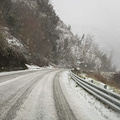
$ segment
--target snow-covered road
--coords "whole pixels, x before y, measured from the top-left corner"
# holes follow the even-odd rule
[[[107,117],[102,116],[100,112],[94,109],[94,105],[88,103],[85,96],[83,95],[87,95],[87,97],[91,97],[81,89],[77,87],[76,86],[74,82],[69,79],[68,75],[68,71],[66,71],[62,69],[44,69],[42,70],[38,70],[17,72],[6,74],[1,74],[0,72],[0,120],[113,120],[113,117],[115,118],[114,120],[119,120],[120,116],[116,113],[115,112],[111,118],[109,116]],[[82,94],[79,94],[78,90],[82,92]]]

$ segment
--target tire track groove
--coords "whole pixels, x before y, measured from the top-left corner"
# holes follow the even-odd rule
[[[34,87],[35,87],[42,77],[43,77],[48,73],[53,71],[48,71],[50,72],[45,72],[44,74],[39,76],[34,79],[34,81],[32,81],[32,82],[28,84],[23,87],[13,95],[7,100],[5,101],[4,105],[9,104],[11,104],[8,102],[13,101],[14,102],[12,106],[10,106],[10,107],[6,112],[4,115],[0,116],[0,119],[3,120],[12,120],[16,115],[17,110],[19,109],[22,104],[31,92]],[[18,94],[20,94],[18,98],[17,99],[13,98],[19,93],[17,92],[21,92]],[[4,109],[6,109],[5,106]]]
[[[56,108],[58,117],[58,120],[77,120],[75,116],[68,103],[64,95],[60,86],[59,79],[60,73],[58,73],[55,77],[53,85],[53,91],[55,103]]]

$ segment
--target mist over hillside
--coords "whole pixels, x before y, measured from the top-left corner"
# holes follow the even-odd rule
[[[0,71],[7,70],[22,69],[26,69],[26,64],[34,64],[40,66],[47,66],[52,64],[57,67],[63,67],[67,68],[76,67],[80,67],[81,69],[107,71],[115,71],[115,67],[112,64],[111,60],[111,56],[107,56],[106,53],[102,52],[94,41],[93,36],[89,35],[78,36],[73,34],[71,30],[71,25],[65,25],[64,23],[55,12],[53,7],[48,0],[3,0],[5,1],[0,0]]]

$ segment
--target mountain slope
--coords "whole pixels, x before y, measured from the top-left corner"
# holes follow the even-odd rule
[[[111,56],[106,55],[105,53],[101,51],[94,41],[94,38],[90,35],[84,35],[81,37],[79,37],[71,32],[71,26],[68,26],[64,24],[56,14],[54,9],[52,5],[50,4],[49,0],[0,0],[0,70],[13,69],[24,69],[26,68],[25,63],[31,64],[35,64],[39,66],[46,66],[52,64],[54,64],[59,67],[79,67],[84,70],[93,70],[108,71],[112,71],[116,70],[112,67],[111,59],[112,61]]]
[[[3,0],[5,1],[0,1],[0,21],[1,29],[5,27],[8,29],[9,29],[9,34],[18,41],[22,45],[26,46],[28,53],[23,55],[26,59],[26,62],[24,62],[24,64],[27,62],[29,61],[34,64],[36,64],[40,66],[47,65],[53,60],[53,53],[55,49],[56,39],[60,38],[59,37],[59,36],[55,28],[56,28],[58,19],[59,19],[55,13],[51,4],[50,5],[48,0],[44,1],[40,0]],[[12,43],[14,47],[15,40],[14,42],[10,40],[7,41],[8,38],[5,38],[9,45]],[[22,53],[21,50],[23,49],[22,46],[19,46],[19,52]],[[2,36],[3,36],[4,32],[1,32],[1,36]],[[1,37],[0,41],[5,41]],[[1,51],[0,55],[2,53]]]

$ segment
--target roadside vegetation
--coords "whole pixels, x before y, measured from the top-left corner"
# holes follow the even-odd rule
[[[100,72],[96,71],[98,72],[93,71],[95,72],[91,71],[92,72],[88,71],[75,70],[77,69],[71,71],[73,72],[85,80],[88,80],[89,82],[93,82],[92,83],[97,85],[99,86],[101,86],[99,85],[103,83],[104,85],[102,86],[106,89],[108,88],[110,90],[119,94],[120,94],[120,72]]]

